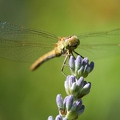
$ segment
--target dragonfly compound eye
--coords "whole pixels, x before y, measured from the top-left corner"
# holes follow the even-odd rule
[[[69,39],[69,46],[74,48],[75,49],[80,43],[80,42],[77,36],[71,36]]]

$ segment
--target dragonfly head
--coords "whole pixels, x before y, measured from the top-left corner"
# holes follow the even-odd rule
[[[71,50],[73,50],[77,48],[80,43],[80,41],[77,36],[69,36],[68,39],[68,45]]]

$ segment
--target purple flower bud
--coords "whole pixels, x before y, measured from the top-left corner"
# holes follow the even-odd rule
[[[77,96],[78,92],[79,94],[79,89],[77,85],[76,86],[76,82],[74,83],[73,84],[70,90],[71,90],[70,94],[74,96]]]
[[[85,79],[88,75],[88,70],[87,72],[88,65],[85,65],[84,68],[83,74],[82,74]]]
[[[74,71],[75,69],[75,58],[72,56],[70,56],[69,63],[70,68]]]
[[[76,83],[76,82],[72,84],[71,89],[72,91],[76,91],[77,86]]]
[[[65,81],[64,84],[65,89],[68,96],[70,94],[69,81]]]
[[[80,115],[84,112],[85,108],[85,106],[83,104],[78,111],[78,115]]]
[[[82,77],[81,77],[77,80],[76,84],[80,87],[78,88],[82,88],[84,84],[84,78]]]
[[[77,73],[79,74],[75,77],[80,78],[78,77],[83,76],[82,73],[83,75],[84,68],[85,67],[81,66]]]
[[[48,119],[49,120],[54,120],[53,116],[49,116]]]
[[[82,97],[83,96],[89,93],[90,92],[91,84],[89,81],[86,85],[85,83],[85,85],[82,89],[81,92]]]
[[[74,103],[72,106],[71,111],[73,112],[77,111],[76,112],[81,108],[82,104],[82,100],[81,99],[75,102]]]
[[[63,101],[61,95],[62,94],[58,94],[56,98],[56,103],[59,109],[63,108]]]
[[[73,97],[74,96],[70,95],[67,97],[66,106],[67,111],[69,111],[71,109],[73,102]]]
[[[82,100],[80,98],[77,102],[76,100],[77,110],[79,110],[81,108],[82,104]]]
[[[66,106],[67,98],[69,96],[67,96],[65,97],[63,102],[64,106]]]
[[[91,71],[91,67],[89,66],[87,66],[86,71],[88,73],[92,72]]]
[[[88,64],[89,62],[88,58],[86,56],[83,60],[83,64]]]
[[[76,80],[75,81],[75,76],[71,75],[69,78],[69,83],[71,84],[75,82]]]
[[[75,111],[77,114],[76,108],[77,110],[77,106],[76,103],[73,103],[73,104],[70,111],[74,113]]]
[[[70,82],[69,81],[70,76],[69,74],[66,78],[66,81]]]
[[[56,120],[62,120],[62,117],[59,115],[57,115],[55,119]]]
[[[94,62],[91,62],[89,66],[90,66],[91,70],[91,72],[94,68]]]
[[[78,55],[75,61],[75,68],[76,70],[80,69],[82,59],[80,55]]]
[[[91,87],[91,83],[89,82],[82,88],[86,89],[90,89]]]

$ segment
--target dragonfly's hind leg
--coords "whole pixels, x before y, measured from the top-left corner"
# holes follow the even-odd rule
[[[67,76],[65,72],[64,71],[64,67],[67,66],[69,67],[70,66],[66,64],[67,60],[69,59],[71,55],[75,58],[76,57],[72,54],[74,53],[69,53],[66,55],[61,68],[61,71],[65,77]],[[83,59],[84,57],[75,51],[73,51],[76,55],[80,55]]]
[[[75,55],[74,57],[73,53],[71,53],[67,52],[69,53],[65,56],[61,69],[61,71],[65,77],[67,76],[65,72],[64,73],[64,68],[65,66],[70,67],[68,66],[70,65],[66,64],[67,60],[71,57],[69,56],[73,56],[75,59]]]
[[[68,61],[69,55],[66,55],[61,68],[61,71],[65,77],[67,76],[64,71],[64,67],[69,65],[66,64],[67,59]]]

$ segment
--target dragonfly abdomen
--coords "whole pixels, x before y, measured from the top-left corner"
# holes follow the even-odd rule
[[[31,65],[30,70],[33,71],[39,67],[40,65],[48,60],[61,55],[62,54],[56,54],[56,50],[54,49],[52,50],[39,58]]]

